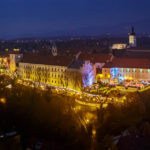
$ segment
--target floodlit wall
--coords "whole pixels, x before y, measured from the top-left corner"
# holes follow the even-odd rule
[[[117,78],[121,80],[150,80],[150,69],[134,68],[102,68],[102,74],[105,76],[110,74],[110,78],[112,79]]]
[[[119,49],[117,50],[122,49],[126,49],[127,45],[128,44],[113,44],[112,47],[112,49]]]
[[[81,91],[83,86],[82,83],[82,74],[80,70],[81,69],[68,69],[68,88],[70,88],[76,90]]]
[[[129,45],[132,47],[136,47],[136,36],[134,35],[130,35],[129,38]]]
[[[89,62],[84,64],[80,69],[72,69],[68,68],[65,66],[57,66],[51,65],[35,64],[19,62],[19,76],[23,79],[28,79],[37,82],[47,83],[52,85],[55,86],[63,87],[72,89],[76,90],[81,91],[83,87],[85,87],[89,86],[93,84],[95,78],[94,74],[94,70],[93,67]]]
[[[38,64],[24,63],[20,62],[19,65],[19,74],[22,79],[29,79],[33,81],[47,83],[55,86],[66,87],[67,87],[68,83],[67,74],[67,67],[63,66],[59,66],[49,65]]]
[[[22,59],[23,55],[21,54],[10,54],[10,69],[12,72],[16,71],[17,67],[17,63]]]

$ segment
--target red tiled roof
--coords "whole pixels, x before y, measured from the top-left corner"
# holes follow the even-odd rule
[[[9,57],[9,54],[0,54],[1,59],[2,58]]]
[[[148,59],[142,59],[138,58],[140,59],[134,58],[115,58],[111,61],[113,62],[108,63],[103,67],[106,68],[112,68],[116,67],[121,68],[148,68],[146,69],[150,68],[150,60]]]
[[[111,56],[109,54],[101,53],[81,53],[78,59],[81,60],[89,60],[93,63],[103,63],[108,61],[109,59],[110,61]]]
[[[21,62],[25,63],[40,64],[50,65],[63,66],[68,66],[73,61],[73,57],[63,56],[41,56],[34,54],[25,54],[23,57],[23,58]]]

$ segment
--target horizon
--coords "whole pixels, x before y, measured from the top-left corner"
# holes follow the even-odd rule
[[[118,36],[122,35],[127,36],[130,31],[132,26],[136,27],[135,28],[135,32],[140,35],[150,35],[150,18],[149,20],[150,12],[149,7],[150,1],[144,0],[143,1],[137,0],[130,1],[130,0],[123,1],[117,0],[115,2],[111,0],[108,3],[104,0],[94,0],[94,2],[90,0],[75,0],[77,1],[69,0],[43,0],[45,1],[38,0],[34,0],[28,1],[24,0],[18,1],[20,0],[2,0],[0,7],[1,22],[0,27],[0,39],[9,39],[20,38],[29,37],[27,38],[38,37],[44,38],[51,37],[74,36],[108,36],[106,35],[114,36]]]

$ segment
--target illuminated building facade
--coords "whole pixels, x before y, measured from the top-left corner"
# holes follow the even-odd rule
[[[9,67],[9,55],[0,55],[0,74],[6,73],[4,72],[7,71]]]
[[[112,45],[112,49],[118,49],[118,50],[122,49],[126,49],[127,48],[127,44],[124,44],[120,43],[118,44],[114,44]]]
[[[134,31],[134,27],[132,27],[132,31],[129,35],[129,46],[132,47],[136,47],[136,35]]]
[[[11,72],[15,72],[17,68],[18,64],[22,58],[23,56],[23,54],[10,54],[10,70]]]
[[[93,66],[90,62],[90,61],[75,60],[68,66],[69,88],[81,90],[82,88],[89,87],[94,83],[95,76],[94,74],[94,70]]]
[[[112,80],[117,83],[122,82],[129,80],[138,80],[136,81],[146,80],[144,81],[150,80],[150,61],[149,59],[145,59],[129,58],[116,58],[111,62],[106,64],[102,69],[102,74],[104,77],[108,77],[107,80],[103,80],[102,78],[102,81],[106,82],[110,82]]]
[[[69,88],[77,90],[81,90],[83,86],[84,87],[89,86],[94,83],[94,73],[93,68],[90,62],[84,61],[74,60],[73,58],[69,58],[65,56],[43,56],[27,55],[29,56],[24,56],[22,60],[19,63],[18,72],[19,70],[19,75],[22,79],[26,79],[37,82],[46,83],[51,84],[49,85],[55,86]]]
[[[66,77],[67,79],[66,75],[67,67],[65,66],[49,65],[41,64],[37,64],[24,62],[20,62],[19,65],[19,74],[21,78],[25,79],[29,79],[33,81],[46,83],[57,86],[67,86]]]
[[[105,65],[107,63],[111,62],[113,60],[114,56],[112,55],[107,54],[103,53],[94,53],[96,54],[90,53],[84,53],[80,54],[80,55],[78,59],[81,60],[86,60],[90,61],[91,65],[92,64],[94,71],[95,82],[94,80],[95,84],[96,83],[101,81],[101,79],[106,79],[106,81],[108,77],[109,79],[109,74],[108,76],[104,76],[102,73],[102,69]]]

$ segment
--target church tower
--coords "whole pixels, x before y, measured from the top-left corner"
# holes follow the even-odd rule
[[[55,42],[52,47],[52,54],[53,56],[57,56],[57,48],[55,44]]]
[[[132,27],[132,31],[129,35],[129,46],[132,47],[136,47],[136,35],[134,31],[134,27]]]

